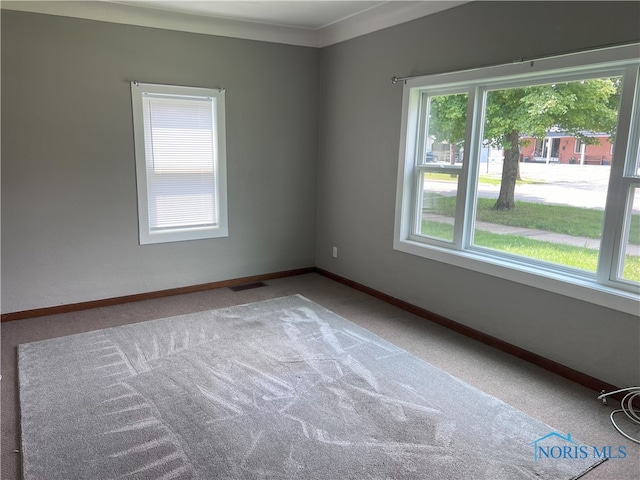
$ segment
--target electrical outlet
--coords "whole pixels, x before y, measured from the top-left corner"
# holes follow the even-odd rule
[[[337,258],[338,256],[338,250],[336,246],[334,246],[332,252],[332,254],[333,258]]]

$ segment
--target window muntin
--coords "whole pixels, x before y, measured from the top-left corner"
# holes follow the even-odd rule
[[[224,116],[224,92],[220,90],[132,83],[132,97],[138,192],[139,226],[140,244],[222,237],[228,235],[226,204],[226,164]]]
[[[638,62],[635,46],[548,59],[525,65],[507,66],[410,79],[405,84],[402,133],[407,135],[401,144],[394,249],[509,279],[636,314],[640,295],[640,283],[634,280],[628,281],[617,274],[626,243],[616,248],[613,240],[621,242],[623,219],[627,212],[617,191],[627,191],[627,183],[635,185],[634,180],[623,180],[622,171],[630,171],[638,181],[640,166],[635,163],[625,165],[627,145],[638,145],[638,128],[628,130],[632,119],[639,115],[631,115],[631,105],[638,102],[638,88],[628,88],[631,84],[636,85]],[[597,166],[611,172],[605,206],[598,200],[603,212],[603,235],[598,249],[592,249],[597,255],[587,268],[566,265],[553,258],[551,262],[500,250],[495,251],[480,246],[484,241],[478,234],[476,214],[479,179],[492,166],[490,162],[482,163],[482,149],[487,143],[482,134],[487,93],[495,90],[565,82],[576,82],[614,76],[623,77],[626,85],[620,96],[619,129],[611,139],[615,143],[613,164]],[[426,176],[423,171],[415,167],[418,156],[411,143],[424,135],[424,126],[417,121],[421,96],[444,94],[453,90],[459,93],[468,92],[468,104],[465,143],[470,146],[458,175],[453,239],[445,241],[426,235],[416,235],[416,205],[424,199],[424,183],[415,178]],[[607,174],[601,174],[598,182],[605,183]],[[564,153],[571,155],[573,148],[568,147]],[[406,228],[409,221],[415,227]],[[562,144],[558,150],[562,158]],[[574,164],[575,169],[584,167]]]

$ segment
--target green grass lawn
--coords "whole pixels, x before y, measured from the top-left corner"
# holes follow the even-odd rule
[[[494,199],[479,198],[476,219],[478,221],[510,226],[537,229],[545,231],[595,239],[601,238],[603,211],[569,206],[543,204],[528,202],[516,201],[516,209],[505,211],[492,210],[495,203]],[[454,217],[456,197],[434,196],[437,200],[430,211],[433,213],[450,217]],[[640,215],[633,215],[629,235],[629,243],[640,246]]]
[[[434,173],[430,172],[426,174],[426,178],[430,180],[447,181],[456,181],[456,176],[454,175],[443,173]],[[479,183],[489,184],[494,185],[500,185],[502,179],[494,176],[480,175],[479,178]],[[539,184],[544,182],[537,181],[525,179],[517,180],[517,184]]]
[[[499,234],[476,230],[474,240],[476,245],[504,252],[576,268],[591,272],[596,272],[598,258],[598,251],[596,250],[536,240],[520,236]],[[422,231],[426,234],[440,239],[451,240],[453,236],[453,225],[423,220],[422,225]],[[623,278],[633,281],[640,282],[640,257],[626,256]]]
[[[593,239],[600,239],[605,212],[599,210],[568,206],[516,201],[516,209],[504,211],[493,210],[495,199],[478,198],[476,221],[508,226],[527,228]],[[536,240],[522,236],[499,234],[476,230],[474,240],[476,245],[509,253],[593,272],[597,270],[598,254],[597,250]],[[430,206],[429,213],[455,218],[455,198],[431,193],[428,200]],[[435,221],[422,220],[422,232],[431,236],[448,241],[453,240],[453,226]],[[626,256],[623,277],[628,280],[640,282],[640,257]],[[628,243],[640,246],[640,215],[632,215]],[[428,173],[429,180],[440,180],[453,181],[452,176],[448,174]],[[479,182],[500,185],[500,179],[480,176]]]

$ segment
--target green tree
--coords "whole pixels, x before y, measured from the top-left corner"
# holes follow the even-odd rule
[[[543,139],[549,130],[555,128],[581,139],[586,143],[596,143],[596,138],[585,136],[585,132],[600,132],[614,135],[619,104],[621,80],[616,77],[489,91],[487,95],[484,134],[485,141],[495,147],[505,149],[500,194],[493,208],[499,210],[515,208],[514,194],[519,168],[521,139],[523,135]],[[466,95],[459,94],[432,97],[430,105],[429,133],[437,140],[459,145],[464,140],[467,103]]]

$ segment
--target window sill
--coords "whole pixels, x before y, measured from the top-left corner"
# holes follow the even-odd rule
[[[415,241],[394,239],[394,250],[504,279],[569,297],[640,317],[640,292],[636,293],[611,287],[597,283],[588,279],[510,262],[477,252],[467,250],[463,251],[451,250],[431,245],[427,246]]]
[[[140,231],[140,245],[174,242],[209,239],[215,238],[228,237],[228,228],[220,226],[216,227],[210,227],[175,229],[163,231],[151,232]]]

